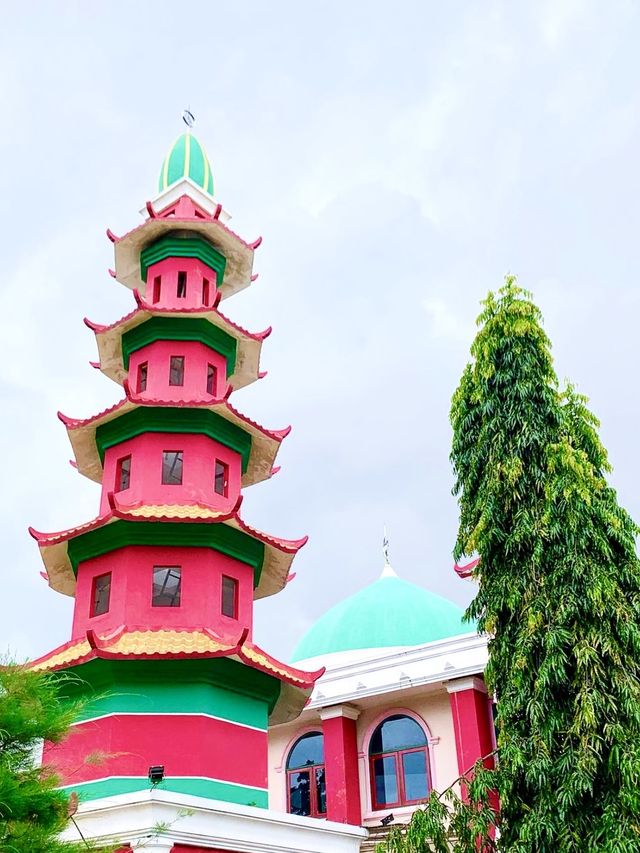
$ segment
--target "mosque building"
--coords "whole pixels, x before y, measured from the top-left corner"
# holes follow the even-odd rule
[[[284,811],[366,826],[372,835],[362,848],[373,850],[392,823],[405,823],[433,789],[443,790],[495,748],[492,709],[482,677],[487,657],[486,641],[463,618],[463,611],[451,602],[398,576],[386,557],[379,579],[332,607],[303,635],[292,656],[296,666],[327,669],[315,684],[310,700],[298,719],[270,727],[269,789],[271,806]]]
[[[75,599],[70,641],[30,663],[32,670],[54,674],[65,693],[86,703],[70,734],[60,745],[45,744],[44,761],[56,770],[65,789],[78,795],[79,808],[68,834],[122,844],[121,850],[151,853],[353,853],[371,846],[381,825],[407,820],[432,789],[445,787],[492,749],[491,705],[482,678],[487,646],[455,605],[397,576],[386,558],[381,578],[331,609],[301,639],[290,663],[277,660],[253,640],[253,602],[280,592],[291,577],[292,562],[307,538],[286,539],[253,528],[242,514],[242,490],[275,474],[277,453],[289,430],[263,427],[229,401],[237,390],[265,377],[260,368],[260,350],[270,331],[249,332],[220,311],[220,303],[254,282],[253,260],[261,238],[249,243],[229,228],[229,215],[217,199],[208,157],[190,128],[172,146],[162,166],[157,196],[142,208],[143,223],[121,237],[107,231],[114,248],[113,279],[131,289],[134,305],[129,314],[109,324],[85,321],[97,340],[98,360],[92,365],[121,389],[122,399],[101,413],[79,418],[59,415],[67,431],[77,471],[101,486],[96,517],[61,532],[34,531],[50,589]]]

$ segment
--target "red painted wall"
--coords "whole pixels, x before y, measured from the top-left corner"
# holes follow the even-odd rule
[[[145,295],[147,301],[162,308],[182,309],[186,308],[211,307],[216,291],[216,273],[199,260],[191,258],[168,258],[148,267],[147,281]],[[178,274],[181,270],[187,273],[186,294],[183,298],[177,296]],[[203,279],[209,280],[209,300],[206,306],[203,300]],[[154,282],[160,276],[160,298],[154,303]]]
[[[118,500],[124,505],[149,504],[174,504],[202,502],[224,512],[230,512],[237,502],[241,486],[241,458],[238,453],[205,435],[184,433],[145,433],[106,449],[103,468],[102,495],[100,509],[101,514],[109,511],[108,493],[116,490],[118,459],[131,455],[130,487],[117,493]],[[179,451],[183,451],[183,483],[179,485],[162,485],[163,451]],[[228,494],[225,498],[214,491],[216,459],[229,465]]]
[[[449,694],[453,717],[459,772],[463,773],[473,766],[478,759],[492,752],[493,746],[491,731],[492,724],[489,700],[486,693],[475,689],[471,689]],[[493,766],[493,759],[487,762],[487,766]]]
[[[359,779],[356,721],[345,717],[335,717],[323,720],[327,808],[327,818],[334,821],[359,826],[362,820]]]
[[[449,694],[453,718],[459,774],[461,775],[472,769],[477,760],[492,753],[494,748],[493,735],[493,724],[490,699],[486,693],[479,689],[469,689]],[[489,798],[493,809],[498,810],[499,804],[497,793],[493,792]],[[495,763],[493,756],[483,762],[488,769],[494,767]],[[462,799],[467,799],[467,785],[461,784]]]
[[[199,715],[129,715],[123,714],[81,723],[72,727],[70,735],[59,745],[45,744],[43,763],[53,765],[65,784],[76,784],[109,776],[146,776],[151,765],[165,765],[165,778],[173,776],[202,776],[257,787],[267,787],[267,733]],[[86,757],[97,753],[105,754],[105,760],[98,763],[86,763]]]
[[[93,628],[101,636],[122,625],[151,629],[199,628],[205,626],[223,635],[237,635],[239,628],[248,628],[251,638],[253,607],[253,569],[245,564],[209,548],[153,546],[129,546],[84,562],[79,565],[72,630],[72,639],[84,636],[88,628]],[[153,607],[151,603],[153,566],[181,566],[181,605],[176,607]],[[109,611],[103,615],[90,617],[93,578],[107,572],[112,573]],[[238,580],[238,621],[221,614],[221,580],[223,574]]]
[[[145,400],[159,399],[169,401],[207,401],[224,396],[227,386],[226,373],[227,365],[224,356],[207,346],[197,341],[157,341],[133,352],[130,357],[128,377],[131,393]],[[184,382],[182,386],[169,385],[170,361],[172,356],[184,356]],[[148,363],[147,386],[145,391],[138,392],[138,366],[144,362]],[[207,370],[210,363],[217,368],[216,382],[213,395],[207,393]]]

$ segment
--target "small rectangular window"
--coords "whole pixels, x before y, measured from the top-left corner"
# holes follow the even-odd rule
[[[183,271],[178,272],[177,285],[177,297],[182,298],[186,297],[187,285],[187,273]]]
[[[221,610],[222,614],[230,618],[238,619],[238,582],[236,579],[222,575],[222,591]]]
[[[206,390],[208,394],[215,395],[216,390],[217,370],[215,366],[211,364],[208,364],[207,373],[207,385]]]
[[[147,390],[148,369],[148,363],[144,362],[138,366],[137,379],[137,392],[141,393]]]
[[[175,607],[180,606],[181,594],[181,567],[160,567],[156,566],[153,570],[152,606],[162,606]]]
[[[105,573],[105,574],[94,577],[92,585],[91,617],[101,615],[108,612],[110,601],[111,573]]]
[[[128,489],[130,485],[131,461],[131,456],[130,455],[118,459],[116,474],[116,491],[119,492]]]
[[[161,276],[157,276],[154,278],[153,285],[152,300],[153,304],[159,303],[160,299]]]
[[[215,467],[215,475],[214,490],[216,494],[227,497],[228,495],[229,466],[223,462],[216,460]]]
[[[162,484],[167,485],[178,485],[182,484],[183,470],[183,451],[163,451],[162,470]]]
[[[210,283],[208,279],[204,278],[202,286],[202,302],[205,307],[209,306],[210,294]]]
[[[171,356],[170,361],[169,385],[174,386],[182,386],[184,383],[184,362],[185,360],[183,356]]]

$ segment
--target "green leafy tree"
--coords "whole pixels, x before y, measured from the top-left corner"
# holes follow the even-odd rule
[[[59,840],[58,836],[69,824],[69,796],[55,788],[59,781],[51,771],[34,763],[34,755],[42,739],[58,743],[65,735],[78,712],[78,706],[60,699],[57,681],[50,676],[33,673],[20,666],[8,665],[0,668],[0,852],[5,853],[79,853],[97,849],[87,842],[70,843]]]
[[[499,849],[515,853],[632,853],[640,850],[640,568],[635,541],[638,531],[606,479],[611,467],[597,433],[598,422],[572,386],[560,391],[539,309],[510,276],[501,290],[485,299],[471,356],[452,402],[453,447],[451,453],[461,514],[455,555],[479,554],[478,592],[467,613],[490,638],[486,681],[498,698],[497,733],[499,764],[495,771],[482,771],[468,806],[454,796],[443,809],[443,800],[435,795],[413,821],[406,836],[396,832],[387,849],[398,851],[442,851],[442,836],[450,843],[460,824],[477,829],[477,812],[487,814],[491,789],[500,793]],[[455,848],[463,853],[492,848],[491,832],[481,830]]]

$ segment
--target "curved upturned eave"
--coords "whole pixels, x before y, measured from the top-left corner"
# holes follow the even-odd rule
[[[261,377],[260,368],[261,345],[270,332],[270,328],[260,333],[251,333],[231,321],[215,309],[188,309],[180,311],[169,309],[158,309],[150,306],[140,298],[139,307],[113,324],[102,326],[85,319],[85,324],[95,332],[99,356],[99,369],[107,376],[118,384],[122,386],[127,376],[122,354],[122,338],[125,333],[154,317],[171,317],[193,319],[203,319],[225,332],[237,341],[236,363],[234,371],[227,380],[234,390],[247,386]]]
[[[140,266],[140,252],[147,246],[167,234],[178,232],[190,232],[200,235],[225,256],[226,266],[223,282],[219,287],[223,299],[249,286],[252,280],[254,247],[226,226],[218,219],[205,219],[193,218],[183,219],[158,217],[149,219],[120,238],[114,238],[115,270],[115,279],[131,289],[136,289],[145,295],[146,283],[142,280]]]
[[[480,562],[481,562],[479,557],[476,558],[463,565],[454,562],[454,571],[459,578],[466,580],[477,581],[477,576],[479,572]]]
[[[279,661],[246,638],[246,628],[235,637],[219,637],[206,629],[162,629],[158,630],[128,629],[123,626],[104,638],[94,631],[88,631],[85,637],[72,640],[27,664],[25,668],[38,672],[53,672],[77,667],[96,659],[117,660],[209,659],[219,657],[228,657],[277,679],[281,685],[280,694],[270,717],[270,724],[284,723],[296,718],[306,703],[317,681],[324,672],[324,668],[314,671],[306,671]]]
[[[99,426],[138,408],[162,408],[201,409],[208,410],[223,417],[249,434],[252,440],[248,466],[241,480],[242,487],[250,486],[270,478],[274,472],[275,461],[281,442],[290,433],[290,428],[279,430],[269,430],[242,414],[225,399],[212,402],[208,401],[184,401],[142,400],[132,395],[122,400],[95,416],[85,419],[73,419],[59,412],[58,417],[65,425],[74,454],[77,469],[80,473],[98,483],[102,481],[103,468],[96,441],[96,431]]]
[[[76,577],[68,553],[68,543],[78,537],[119,520],[152,522],[211,523],[223,523],[265,544],[264,557],[258,584],[254,589],[254,600],[270,596],[281,591],[286,585],[291,572],[291,565],[297,553],[308,541],[308,537],[292,540],[271,536],[247,524],[240,516],[236,506],[233,512],[216,511],[199,504],[192,504],[193,511],[188,518],[177,513],[174,508],[154,505],[137,505],[131,508],[119,503],[117,497],[110,500],[110,512],[69,529],[52,533],[41,532],[31,527],[28,532],[36,540],[45,567],[48,585],[56,591],[69,596],[75,596]],[[181,508],[188,506],[182,503]]]

